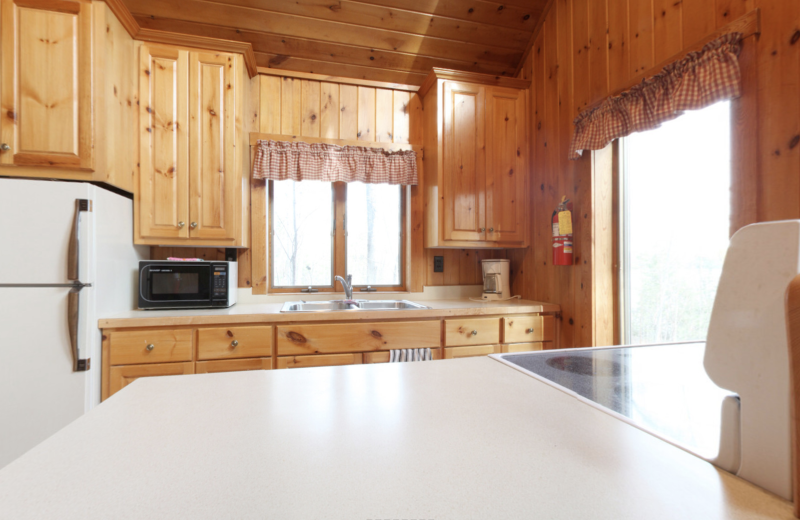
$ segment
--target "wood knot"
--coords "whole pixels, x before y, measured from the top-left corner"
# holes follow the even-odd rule
[[[211,116],[216,116],[216,112],[212,109],[209,109],[209,112]]]
[[[232,337],[235,335],[231,332],[233,331],[228,330],[227,332],[226,330],[226,334],[229,336],[227,337]]]
[[[317,116],[313,114],[312,114],[310,118],[313,122],[314,121],[317,119]]]
[[[798,42],[799,39],[800,41],[800,30],[796,30],[793,34],[790,40],[790,44],[793,45]]]
[[[371,335],[376,338],[382,338],[382,334],[378,331],[376,330],[374,330],[370,332]]]
[[[795,135],[790,142],[789,147],[789,149],[794,149],[799,143],[800,145],[800,135]]]
[[[291,341],[294,343],[299,343],[303,344],[307,343],[307,339],[301,334],[294,331],[290,331],[286,333],[286,337]]]

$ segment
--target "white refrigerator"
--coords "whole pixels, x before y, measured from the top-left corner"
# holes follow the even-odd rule
[[[148,248],[133,245],[133,212],[131,200],[100,187],[85,183],[42,180],[0,179],[0,469],[98,404],[100,400],[101,342],[98,319],[135,307],[135,290],[139,260],[148,258]]]

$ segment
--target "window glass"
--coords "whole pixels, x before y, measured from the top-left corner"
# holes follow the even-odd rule
[[[333,277],[333,200],[331,183],[312,181],[295,182],[291,181],[274,181],[273,188],[272,216],[273,220],[272,260],[273,286],[280,287],[332,286]]]
[[[623,172],[623,258],[624,342],[632,344],[659,343],[696,340],[705,340],[716,290],[729,240],[731,159],[730,154],[730,103],[726,101],[698,111],[690,111],[652,131],[633,134],[624,140],[626,162]]]
[[[346,221],[347,240],[346,245],[346,265],[347,273],[353,275],[353,285],[396,286],[401,284],[402,227],[401,218],[401,187],[395,185],[348,183],[347,188]]]

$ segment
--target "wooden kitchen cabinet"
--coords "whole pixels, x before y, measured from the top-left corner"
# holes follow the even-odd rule
[[[111,348],[110,355],[110,365],[121,365],[147,363],[161,363],[187,361],[192,361],[192,330],[182,329],[176,330],[144,330],[109,332],[106,338]]]
[[[528,147],[526,115],[529,81],[444,70],[435,68],[419,91],[423,98],[425,118],[425,153],[423,187],[425,202],[425,247],[501,247],[512,248],[528,246],[527,225],[529,210],[524,198],[528,184]]]
[[[245,163],[237,154],[236,141],[243,130],[237,127],[238,113],[244,110],[243,94],[246,76],[241,55],[227,53],[194,51],[168,45],[142,45],[140,49],[139,83],[140,101],[140,143],[139,196],[135,205],[135,243],[153,245],[200,246],[216,246],[231,247],[248,245],[247,198]]]
[[[198,361],[195,365],[195,373],[199,374],[206,373],[213,373],[258,370],[268,370],[272,369],[272,362],[271,358],[256,358],[252,359],[236,359],[209,361]]]
[[[362,364],[362,354],[356,354],[351,353],[347,354],[338,354],[316,355],[301,356],[277,357],[277,369],[335,366]]]
[[[290,326],[278,325],[276,350],[279,355],[294,355],[372,351],[411,348],[438,347],[440,343],[440,321],[429,321],[368,323],[336,323],[309,325],[301,324]]]
[[[0,0],[1,66],[0,94],[2,106],[0,123],[0,164],[33,167],[62,168],[90,171],[94,169],[92,57],[92,2],[83,0]]]
[[[444,359],[455,359],[468,357],[485,356],[502,352],[502,345],[482,345],[480,346],[450,347],[444,349]]]
[[[194,364],[190,362],[172,363],[116,366],[111,367],[108,388],[109,388],[108,395],[103,397],[103,399],[109,397],[137,379],[145,377],[153,377],[162,376],[194,374]]]
[[[202,328],[198,330],[198,337],[197,360],[248,358],[253,358],[271,355],[273,327],[269,326],[254,326],[247,327]]]
[[[468,318],[466,319],[446,319],[444,326],[444,346],[450,346],[483,345],[500,343],[500,320],[496,318]]]
[[[507,316],[503,318],[503,343],[521,343],[534,342],[553,341],[555,333],[555,320],[553,316],[528,316],[523,315],[519,316]]]

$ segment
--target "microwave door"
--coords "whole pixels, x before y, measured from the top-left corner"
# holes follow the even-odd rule
[[[205,304],[211,300],[211,266],[194,264],[186,265],[164,264],[152,264],[142,267],[140,273],[140,302],[145,303],[139,307],[163,307],[173,304],[182,307]]]

